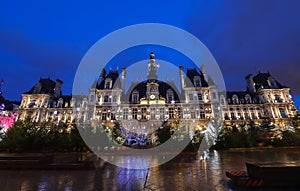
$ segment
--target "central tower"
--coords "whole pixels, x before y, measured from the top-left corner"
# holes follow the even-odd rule
[[[158,99],[159,97],[159,88],[158,90],[159,85],[157,80],[158,80],[157,70],[156,72],[157,65],[155,60],[155,56],[153,52],[150,53],[150,58],[148,62],[148,67],[147,84],[147,91],[146,93],[147,99]]]

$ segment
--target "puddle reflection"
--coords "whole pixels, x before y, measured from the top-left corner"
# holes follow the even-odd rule
[[[300,153],[299,149],[278,149],[273,149],[238,151],[211,151],[208,158],[202,161],[199,155],[189,155],[179,156],[173,159],[168,163],[154,167],[150,169],[133,170],[122,168],[107,164],[103,169],[95,170],[67,171],[24,170],[0,170],[0,190],[12,190],[31,191],[38,190],[42,191],[51,190],[60,190],[69,191],[78,190],[82,191],[89,190],[142,190],[146,189],[153,190],[219,190],[217,191],[230,190],[224,183],[226,170],[246,170],[245,162],[268,162],[285,161],[294,164],[300,164]],[[130,160],[136,160],[138,163],[138,158],[135,159],[124,157],[123,162]]]

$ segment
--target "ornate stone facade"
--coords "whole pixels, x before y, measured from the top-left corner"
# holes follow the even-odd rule
[[[289,88],[282,85],[277,81],[268,73],[260,73],[253,77],[249,74],[246,78],[247,82],[247,90],[234,92],[219,92],[212,79],[206,75],[204,66],[199,69],[195,68],[187,68],[186,72],[181,65],[179,68],[180,88],[172,81],[162,81],[158,80],[157,67],[154,54],[151,52],[148,65],[145,64],[145,69],[148,69],[147,79],[141,82],[133,82],[125,93],[126,75],[126,68],[122,68],[120,76],[118,70],[111,70],[107,73],[105,69],[102,69],[98,80],[95,80],[89,90],[89,95],[71,96],[63,96],[61,93],[62,80],[53,81],[49,79],[42,79],[30,90],[22,95],[22,100],[19,110],[19,119],[23,120],[28,117],[33,121],[74,122],[75,118],[83,121],[90,120],[104,122],[122,121],[122,125],[132,128],[140,128],[140,132],[146,128],[150,121],[151,127],[157,127],[161,125],[163,121],[179,118],[184,122],[183,127],[195,129],[201,129],[205,128],[207,123],[210,118],[220,116],[228,124],[233,122],[240,123],[247,123],[251,121],[258,124],[265,118],[271,119],[272,122],[278,125],[283,126],[290,124],[290,118],[294,116],[297,112],[291,97]],[[145,122],[145,126],[141,125]]]

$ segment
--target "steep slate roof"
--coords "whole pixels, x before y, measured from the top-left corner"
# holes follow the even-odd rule
[[[92,89],[96,89],[98,85],[98,80],[96,78],[91,86]]]
[[[209,86],[216,86],[216,85],[211,76],[208,76],[207,82]]]
[[[43,79],[41,78],[38,83],[42,84],[41,85],[41,90],[38,92],[34,92],[35,86],[34,86],[27,92],[25,93],[28,94],[50,94],[50,95],[54,93],[55,84],[57,84],[49,78],[45,78]]]
[[[187,69],[185,81],[186,85],[186,87],[194,87],[194,77],[196,76],[200,76],[201,83],[201,87],[208,87],[208,83],[207,82],[204,78],[204,76],[201,71],[198,72],[196,68],[192,68],[194,69]]]
[[[111,70],[100,83],[100,84],[97,85],[97,89],[105,89],[105,81],[108,77],[109,78],[112,80],[112,86],[113,88],[111,89],[117,88],[121,88],[121,82],[119,76],[118,70]]]
[[[146,97],[147,86],[147,80],[139,83],[132,83],[127,93],[124,98],[125,101],[129,100],[129,103],[133,102],[132,101],[132,95],[133,91],[137,90],[139,93],[139,97],[140,99]],[[179,96],[180,96],[175,84],[173,83],[175,82],[169,82],[157,81],[158,85],[159,84],[158,88],[159,92],[159,95],[166,99],[166,94],[168,89],[170,89],[173,91],[174,95],[174,101],[176,102],[180,102]]]
[[[254,80],[256,90],[260,89],[258,88],[271,89],[278,89],[285,88],[287,87],[280,84],[280,83],[271,76],[269,72],[267,73],[261,73],[257,74],[254,78],[253,76],[253,82]],[[268,80],[272,79],[273,79],[276,85],[277,86],[274,86],[268,83]]]

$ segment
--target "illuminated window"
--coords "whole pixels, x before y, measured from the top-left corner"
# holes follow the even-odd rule
[[[143,108],[141,109],[142,119],[146,119],[147,115],[147,108]]]
[[[128,120],[128,109],[126,107],[123,111],[123,118],[124,120]]]
[[[174,117],[174,109],[175,108],[171,107],[169,109],[169,119],[173,119]]]
[[[135,119],[136,121],[137,117],[137,112],[138,112],[137,108],[132,108],[132,115],[133,119]]]
[[[150,119],[153,120],[155,119],[155,108],[151,108],[150,111]]]
[[[165,109],[163,108],[161,108],[159,109],[160,113],[160,119],[164,119],[165,117]]]

